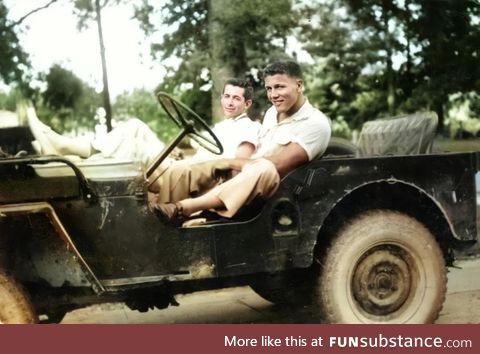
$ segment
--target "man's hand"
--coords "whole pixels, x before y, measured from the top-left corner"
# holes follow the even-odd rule
[[[219,160],[219,162],[215,164],[214,172],[214,178],[218,180],[219,179],[229,179],[233,177],[239,173],[247,163],[248,163],[254,160],[246,158],[245,159],[239,158],[232,159],[225,159]]]

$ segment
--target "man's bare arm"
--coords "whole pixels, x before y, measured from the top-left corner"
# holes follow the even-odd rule
[[[282,177],[292,170],[308,162],[309,161],[308,156],[306,152],[299,144],[295,143],[289,143],[278,150],[274,155],[263,158],[270,160],[275,166],[280,176]],[[228,164],[228,168],[233,169],[231,170],[241,171],[244,165],[253,160],[246,158],[248,159],[240,158],[236,158],[232,159],[224,159]]]
[[[273,155],[265,158],[273,162],[281,178],[289,172],[298,167],[310,161],[306,152],[299,144],[295,143],[289,143],[281,148]]]
[[[251,143],[247,142],[243,142],[236,148],[235,158],[246,159],[250,158],[253,154],[254,153],[256,148],[254,147],[256,146]]]

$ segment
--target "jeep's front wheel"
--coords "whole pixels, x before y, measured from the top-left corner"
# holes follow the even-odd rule
[[[2,272],[0,272],[0,324],[27,324],[36,323],[38,319],[28,297],[20,286],[13,279]]]
[[[367,212],[355,218],[338,232],[324,258],[318,286],[318,298],[328,321],[335,323],[432,323],[437,319],[445,298],[447,278],[445,264],[442,253],[434,237],[425,226],[410,216],[390,210],[377,210]]]

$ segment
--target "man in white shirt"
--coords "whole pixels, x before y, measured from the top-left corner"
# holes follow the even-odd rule
[[[188,182],[199,176],[213,180],[219,170],[233,171],[231,178],[222,183],[203,183],[208,189],[196,191],[196,197],[179,197],[168,200],[163,199],[150,201],[150,209],[164,219],[173,221],[201,210],[212,209],[222,216],[231,217],[243,206],[257,197],[269,198],[277,189],[281,178],[294,169],[322,154],[326,150],[331,132],[329,120],[323,113],[311,106],[303,93],[303,82],[301,70],[297,63],[289,61],[271,63],[264,70],[263,75],[266,92],[272,106],[266,113],[262,127],[256,152],[248,159],[225,159],[210,161],[208,165],[199,166],[193,165],[185,175]],[[204,172],[198,174],[197,170]]]
[[[220,102],[224,115],[224,119],[214,125],[212,130],[221,142],[224,150],[222,157],[229,158],[249,158],[255,150],[258,140],[258,135],[261,125],[260,123],[249,118],[246,111],[251,107],[253,100],[253,88],[247,81],[236,78],[231,78],[225,82]],[[200,146],[193,158],[196,160],[204,160],[219,159],[218,155],[209,152]]]
[[[230,79],[225,82],[220,102],[225,118],[214,126],[212,130],[219,138],[224,148],[222,156],[227,159],[248,159],[255,152],[258,141],[258,136],[261,124],[250,119],[246,113],[252,104],[253,96],[253,88],[247,80],[235,79]],[[173,201],[177,201],[185,198],[199,195],[203,191],[211,189],[219,182],[219,178],[213,178],[210,162],[214,158],[218,159],[218,155],[210,153],[202,148],[199,148],[197,153],[192,158],[181,161],[167,161],[154,171],[148,182],[149,198],[151,205]]]
[[[107,158],[119,158],[142,162],[142,166],[148,166],[161,151],[164,145],[153,131],[140,119],[134,118],[120,123],[115,129],[99,138],[91,139],[83,137],[69,137],[58,134],[39,120],[33,108],[28,108],[27,115],[30,127],[42,154],[63,155],[75,155],[84,158],[89,158],[93,156]],[[247,116],[246,112],[252,103],[253,95],[253,88],[248,82],[238,79],[230,79],[225,83],[223,93],[220,101],[225,118],[214,126],[212,130],[217,136],[224,147],[223,157],[230,158],[248,158],[255,151],[260,123],[253,121]],[[209,160],[218,156],[214,155],[199,147],[194,159],[199,160]]]

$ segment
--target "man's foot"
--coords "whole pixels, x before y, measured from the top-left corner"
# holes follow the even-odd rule
[[[152,205],[153,212],[158,216],[164,220],[170,222],[175,223],[180,221],[184,218],[183,212],[183,208],[179,201],[174,203],[161,203]]]
[[[41,155],[42,154],[42,150],[41,145],[37,140],[33,140],[31,143],[32,146],[35,151],[38,155]]]
[[[39,151],[43,154],[52,155],[59,155],[58,151],[57,151],[48,138],[48,133],[52,132],[51,128],[46,125],[39,120],[33,107],[29,107],[26,111],[27,119],[30,129],[36,141],[34,148],[38,153]]]

